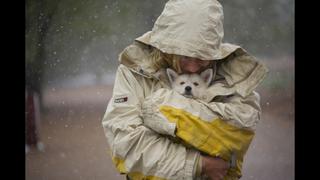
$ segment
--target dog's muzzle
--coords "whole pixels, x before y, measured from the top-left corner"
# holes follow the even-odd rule
[[[186,86],[185,89],[185,91],[183,95],[186,97],[191,98],[193,97],[192,90],[193,89],[189,86]]]
[[[190,92],[191,93],[192,88],[190,86],[186,86],[185,88],[185,92]]]

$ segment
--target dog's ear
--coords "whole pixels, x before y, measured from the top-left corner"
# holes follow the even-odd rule
[[[201,78],[204,80],[207,85],[208,86],[209,86],[212,80],[213,72],[214,71],[210,68],[204,71],[200,74]]]
[[[178,74],[173,70],[169,68],[167,68],[167,73],[170,83],[173,84],[173,83],[178,76]]]

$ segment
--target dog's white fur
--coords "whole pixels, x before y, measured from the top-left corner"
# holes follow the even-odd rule
[[[179,75],[173,70],[169,68],[168,67],[167,72],[167,73],[172,89],[176,91],[182,95],[189,98],[201,99],[201,96],[204,95],[206,89],[207,89],[211,82],[213,77],[213,71],[212,69],[208,69],[204,71],[200,74],[195,73],[189,74],[183,74]]]

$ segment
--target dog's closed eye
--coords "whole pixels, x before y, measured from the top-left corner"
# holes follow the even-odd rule
[[[182,85],[186,83],[182,81],[181,83],[180,81],[180,85]]]
[[[196,86],[198,86],[200,84],[196,82],[192,83]]]

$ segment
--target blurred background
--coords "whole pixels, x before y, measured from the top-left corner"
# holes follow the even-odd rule
[[[137,0],[133,1],[119,0],[25,0],[25,57],[26,79],[26,141],[25,172],[27,180],[70,180],[74,179],[117,180],[126,179],[117,173],[111,162],[107,143],[101,123],[108,102],[111,95],[116,68],[118,64],[118,54],[137,37],[150,30],[165,4],[166,0]],[[294,0],[258,0],[252,1],[239,0],[235,1],[220,1],[224,8],[224,24],[225,34],[224,41],[240,45],[267,65],[271,71],[257,90],[260,94],[263,111],[261,123],[257,127],[256,135],[245,157],[243,168],[243,179],[272,180],[294,180],[294,63]]]

